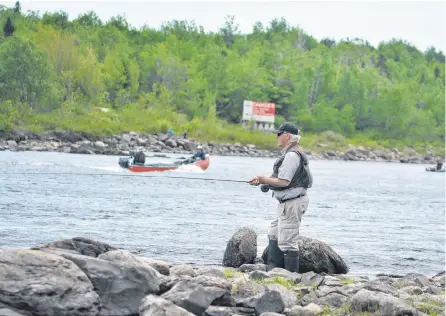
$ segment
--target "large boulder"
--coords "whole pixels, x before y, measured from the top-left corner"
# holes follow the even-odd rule
[[[35,248],[33,249],[50,248],[58,248],[71,251],[76,252],[83,255],[94,257],[98,257],[99,255],[109,251],[116,250],[118,249],[107,244],[82,237],[73,237],[75,238],[61,240],[50,243],[41,247]]]
[[[140,265],[122,261],[112,262],[87,256],[74,254],[49,248],[44,251],[56,253],[73,262],[87,275],[100,297],[102,304],[101,316],[124,316],[137,314],[141,299],[150,294],[155,294],[159,292],[159,282],[156,270],[147,265]]]
[[[93,316],[98,315],[101,308],[100,299],[87,275],[75,264],[69,260],[53,254],[32,250],[25,250],[3,249],[0,253],[0,302],[12,308],[16,308],[22,311],[31,313],[36,316],[73,316],[80,315]],[[13,315],[11,310],[9,314]]]
[[[323,242],[315,239],[300,236],[298,241],[300,253],[299,258],[299,273],[303,273],[313,271],[316,273],[320,273],[324,272],[328,274],[344,274],[348,272],[348,267],[344,261],[330,246]],[[268,245],[263,253],[262,258],[265,263],[267,258]]]
[[[233,267],[237,268],[244,264],[252,264],[257,254],[257,234],[252,229],[244,227],[239,229],[232,237],[227,244],[223,260],[223,266],[228,267]]]

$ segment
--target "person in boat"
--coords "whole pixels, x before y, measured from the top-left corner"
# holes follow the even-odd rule
[[[205,160],[207,155],[202,146],[198,145],[200,146],[197,146],[197,152],[191,157],[184,160],[175,162],[177,164],[188,164],[193,163],[200,160]]]
[[[302,216],[306,212],[309,202],[307,194],[307,189],[312,187],[313,178],[309,168],[308,158],[299,147],[300,137],[298,128],[289,122],[284,122],[276,132],[278,145],[282,150],[280,157],[274,162],[272,175],[270,177],[262,176],[255,177],[248,182],[253,185],[262,185],[261,190],[266,193],[269,189],[273,191],[273,196],[278,200],[277,214],[276,219],[271,222],[268,232],[269,243],[267,257],[267,264],[273,267],[277,267],[284,268],[292,272],[299,272],[299,249],[298,244],[299,228]]]
[[[192,161],[199,160],[205,160],[206,158],[206,154],[202,146],[198,145],[200,146],[197,146],[197,151],[190,159],[194,160]]]
[[[141,150],[137,150],[139,151],[134,152],[131,153],[133,157],[133,163],[136,164],[140,165],[144,165],[145,161],[145,157],[146,159],[144,152]]]

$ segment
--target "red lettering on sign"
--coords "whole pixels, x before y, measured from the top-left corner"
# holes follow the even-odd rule
[[[274,116],[275,114],[275,104],[273,103],[259,102],[252,102],[252,114],[255,116]]]

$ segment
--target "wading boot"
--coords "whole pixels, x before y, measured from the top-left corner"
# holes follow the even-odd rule
[[[269,243],[267,257],[267,262],[266,264],[271,267],[271,269],[275,267],[284,268],[284,254],[280,249],[278,246],[278,241],[276,240],[269,240]]]
[[[291,272],[295,272],[299,273],[299,252],[297,251],[288,251],[284,253],[284,263],[285,269]]]

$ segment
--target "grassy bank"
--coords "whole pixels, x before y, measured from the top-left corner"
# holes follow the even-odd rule
[[[225,121],[210,117],[203,119],[197,119],[188,120],[186,116],[167,109],[160,108],[142,109],[135,105],[119,111],[108,109],[107,113],[98,109],[88,110],[82,107],[72,106],[64,106],[50,113],[38,113],[18,108],[12,108],[0,118],[0,129],[10,129],[19,127],[23,129],[38,132],[54,130],[65,130],[90,133],[94,135],[102,136],[118,134],[124,131],[132,131],[144,133],[166,133],[169,128],[173,129],[175,133],[181,135],[187,130],[189,137],[202,141],[232,143],[253,144],[265,149],[276,149],[276,139],[273,134],[245,129],[239,125],[230,124]],[[389,149],[407,150],[408,145],[421,154],[431,150],[437,155],[444,156],[444,143],[440,142],[435,143],[405,142],[401,140],[382,139],[377,134],[357,134],[350,137],[345,137],[341,134],[330,131],[326,131],[319,134],[309,134],[302,131],[302,144],[304,148],[317,152],[324,150],[333,150],[346,151],[351,144],[356,147],[361,146],[372,149],[384,148]]]

